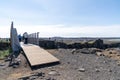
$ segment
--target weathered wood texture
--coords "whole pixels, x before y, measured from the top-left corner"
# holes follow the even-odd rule
[[[27,58],[30,63],[31,66],[33,66],[45,64],[56,62],[59,62],[59,60],[55,57],[49,53],[45,50],[38,46],[31,44],[25,44],[21,43],[21,46]]]

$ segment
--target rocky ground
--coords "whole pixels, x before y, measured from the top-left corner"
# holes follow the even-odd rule
[[[120,80],[120,58],[119,60],[120,53],[120,49],[118,48],[112,48],[104,50],[100,49],[92,48],[84,48],[82,49],[49,49],[48,52],[49,52],[59,59],[60,59],[60,64],[59,64],[52,66],[45,67],[36,69],[37,70],[31,70],[31,69],[28,64],[25,58],[21,53],[19,56],[19,58],[21,61],[20,65],[13,68],[12,66],[10,67],[8,67],[8,63],[10,62],[5,62],[4,60],[0,61],[0,80]]]

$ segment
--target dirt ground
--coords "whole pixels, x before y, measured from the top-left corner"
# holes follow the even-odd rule
[[[48,66],[41,68],[39,68],[35,70],[31,70],[28,63],[27,62],[26,58],[21,53],[19,56],[19,60],[20,58],[21,62],[19,66],[15,68],[11,67],[8,67],[9,62],[6,62],[3,60],[0,61],[0,80],[120,80],[120,65],[119,63],[120,59],[118,58],[117,58],[120,54],[120,49],[118,48],[112,49],[114,48],[106,50],[101,50],[100,53],[105,55],[97,55],[96,52],[94,53],[89,52],[94,49],[52,49],[46,50],[49,52],[59,59],[60,59],[60,64],[57,64],[52,66]],[[86,51],[86,53],[82,52],[85,51]],[[112,51],[114,52],[111,53],[111,51]],[[109,52],[107,52],[108,50]],[[116,54],[115,52],[116,50]],[[109,56],[110,54],[110,58]]]

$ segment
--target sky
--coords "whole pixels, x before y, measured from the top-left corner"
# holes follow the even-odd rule
[[[0,3],[0,37],[9,37],[10,33],[10,28],[12,20],[14,23],[14,27],[17,28],[18,34],[22,34],[25,32],[32,33],[37,32],[41,33],[39,35],[39,37],[52,37],[56,36],[65,37],[120,37],[120,0],[1,0]]]

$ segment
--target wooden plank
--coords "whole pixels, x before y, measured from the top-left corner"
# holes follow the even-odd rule
[[[27,58],[30,63],[31,66],[39,65],[51,63],[55,62],[59,62],[59,59],[58,59],[51,54],[47,52],[47,51],[40,47],[32,44],[25,44],[21,43],[21,46]]]

